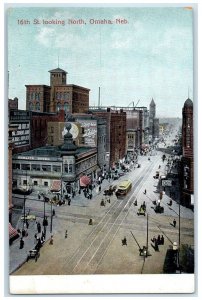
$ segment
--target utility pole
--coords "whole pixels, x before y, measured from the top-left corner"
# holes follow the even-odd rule
[[[50,230],[51,234],[52,232],[52,225],[53,217],[52,204],[52,200],[51,203],[51,217]]]
[[[148,255],[148,212],[147,214],[147,233],[146,246],[146,258]]]
[[[25,204],[26,198],[24,194],[24,211],[23,224],[23,230],[25,226]]]

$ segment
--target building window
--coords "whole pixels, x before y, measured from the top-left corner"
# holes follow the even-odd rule
[[[73,171],[73,165],[71,164],[69,164],[69,173],[72,173]]]
[[[30,164],[22,164],[21,167],[22,170],[30,170]]]
[[[66,165],[68,164],[64,165],[64,172],[67,173],[68,173],[68,165]]]
[[[57,106],[57,111],[59,111],[61,109],[61,105],[58,101]]]
[[[51,133],[54,133],[54,127],[51,127]]]
[[[38,185],[38,181],[34,181],[33,183],[35,187],[36,186]]]
[[[40,103],[38,101],[36,104],[36,110],[39,111],[40,111]]]
[[[66,101],[64,104],[64,109],[66,112],[69,111],[70,106]]]
[[[53,165],[53,172],[59,172],[60,174],[61,170],[61,167],[59,166]]]
[[[27,180],[23,180],[23,185],[27,185]]]
[[[32,164],[31,169],[33,171],[40,171],[40,165],[38,164]]]
[[[48,182],[46,181],[44,181],[44,186],[48,186]]]
[[[14,163],[13,165],[13,169],[21,170],[20,169],[20,164],[18,163]]]
[[[47,172],[51,172],[51,165],[42,165],[42,170]]]

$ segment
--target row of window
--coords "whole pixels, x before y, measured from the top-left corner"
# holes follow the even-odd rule
[[[39,100],[41,95],[41,93],[39,92],[31,92],[27,94],[28,100]]]
[[[40,111],[40,103],[38,102],[34,105],[33,103],[29,103],[29,109],[32,110]]]
[[[38,186],[38,181],[34,180],[33,183],[34,186]],[[27,180],[23,180],[23,185],[27,185],[28,184]],[[46,181],[44,181],[44,186],[49,186],[49,183]]]
[[[57,105],[57,111],[62,110],[60,109],[65,109],[63,110],[67,112],[70,111],[70,107],[69,103],[65,102],[63,106],[62,104],[58,102]]]
[[[31,164],[26,164],[14,163],[13,166],[13,170],[33,171],[53,172],[61,173],[61,166],[53,165],[49,165]],[[64,173],[72,173],[73,171],[73,165],[71,164],[65,164],[64,167]]]
[[[59,100],[64,99],[65,100],[69,100],[70,98],[70,93],[68,92],[56,92],[56,99]]]

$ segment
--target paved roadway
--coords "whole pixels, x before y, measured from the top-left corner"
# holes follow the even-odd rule
[[[97,195],[94,190],[94,196],[90,201],[82,196],[84,195],[77,195],[72,201],[71,206],[66,205],[61,207],[55,207],[56,215],[53,220],[54,244],[50,245],[48,240],[41,249],[40,253],[40,257],[38,261],[31,260],[27,263],[23,264],[18,270],[14,271],[15,267],[11,268],[12,275],[51,275],[84,274],[149,274],[162,273],[165,256],[167,249],[172,246],[173,241],[178,242],[179,233],[178,212],[179,206],[175,201],[171,207],[167,204],[171,198],[164,194],[161,204],[164,208],[164,214],[155,214],[153,201],[159,199],[158,185],[158,180],[152,178],[158,169],[164,175],[166,162],[163,163],[161,159],[162,153],[157,151],[155,156],[151,156],[150,162],[146,156],[139,156],[139,162],[142,168],[135,168],[118,180],[109,182],[104,179],[102,190],[112,184],[116,184],[120,181],[126,178],[132,179],[133,187],[130,193],[123,199],[117,199],[115,195],[111,196],[110,203],[107,202],[105,207],[100,206],[101,199],[104,198],[103,193]],[[181,243],[194,245],[194,213],[190,210],[181,206]],[[139,246],[146,245],[147,216],[137,216],[137,212],[139,205],[145,201],[147,208],[148,219],[149,255],[146,259],[139,255]],[[26,200],[26,209],[30,209],[30,213],[36,215],[38,220],[43,217],[43,204],[39,202]],[[165,239],[165,244],[160,246],[159,252],[154,251],[150,239],[159,234],[163,234]],[[17,263],[19,251],[18,240],[10,247],[11,261],[12,266],[12,256]],[[31,224],[28,247],[34,246],[34,241],[33,237],[36,230],[35,224]],[[127,237],[127,246],[122,246],[122,238]],[[171,224],[175,217],[177,221],[177,225],[175,229]],[[46,208],[47,215],[50,215],[50,205],[47,203]],[[89,218],[93,218],[93,225],[88,225]],[[65,230],[68,230],[68,237],[65,239]],[[133,205],[135,199],[137,199],[138,206]],[[47,240],[50,236],[49,230],[47,232]],[[142,192],[146,189],[147,191],[146,195]],[[160,169],[157,168],[161,165]]]

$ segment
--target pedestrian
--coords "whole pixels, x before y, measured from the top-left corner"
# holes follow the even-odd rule
[[[52,215],[55,216],[55,210],[53,208]]]
[[[65,238],[67,238],[68,234],[66,229],[65,234]]]
[[[35,243],[37,243],[37,238],[38,240],[37,234],[37,232],[34,236],[35,240]]]
[[[160,235],[158,235],[157,240],[158,245],[162,244],[161,243],[161,239]]]
[[[41,197],[39,193],[38,194],[38,199],[39,201]]]
[[[125,245],[127,246],[127,240],[125,236],[124,239],[122,241],[122,246]]]
[[[27,230],[29,227],[29,223],[27,219],[26,220],[26,224]]]
[[[49,244],[52,245],[53,245],[53,236],[52,234],[50,240]]]
[[[144,194],[146,195],[146,191],[147,192],[145,188]]]
[[[41,225],[38,221],[37,226],[38,233],[41,233]]]
[[[24,228],[22,230],[22,237],[25,237],[26,232]]]
[[[135,206],[137,206],[137,198],[134,203]]]
[[[156,239],[155,235],[152,240],[151,238],[151,240],[155,245]]]
[[[173,222],[173,226],[176,227],[176,220],[174,218]]]
[[[161,244],[164,245],[164,238],[162,234],[161,239]]]
[[[155,251],[159,251],[158,242],[156,239],[154,246]]]
[[[101,192],[101,184],[99,187],[99,192]]]
[[[70,207],[71,201],[71,199],[68,199],[68,204]]]
[[[23,249],[24,245],[24,242],[22,237],[20,240],[20,245],[19,249]]]

